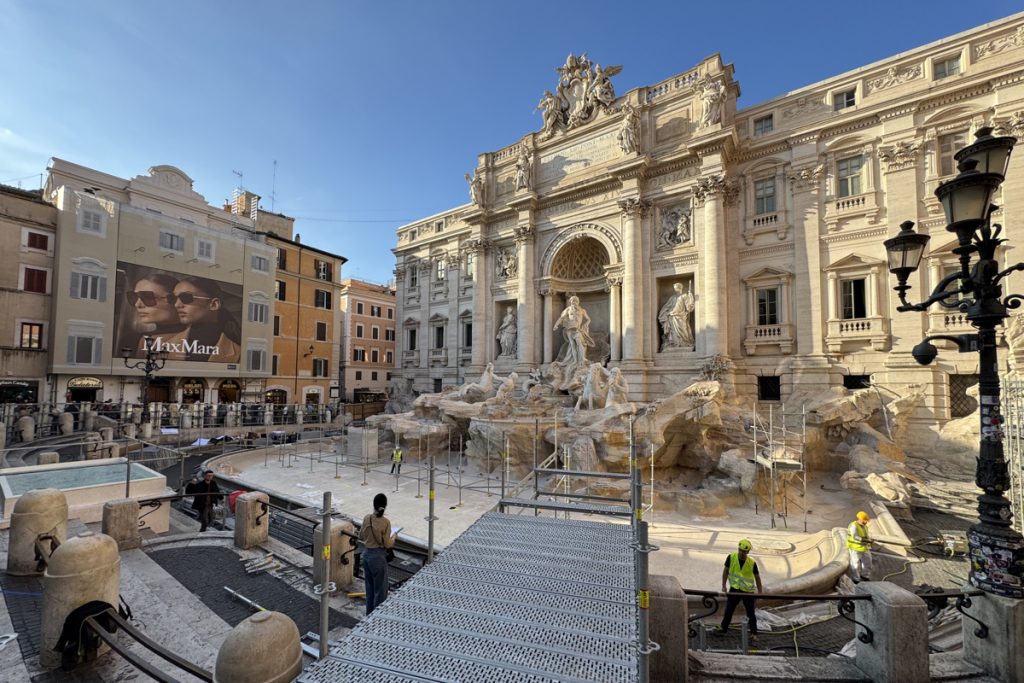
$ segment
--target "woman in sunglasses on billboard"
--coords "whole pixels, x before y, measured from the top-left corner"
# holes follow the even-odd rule
[[[137,342],[138,351],[145,351],[145,335],[162,341],[180,333],[183,328],[175,304],[174,290],[178,283],[178,279],[170,275],[161,273],[151,273],[137,280],[132,290],[126,293],[128,304],[133,308],[135,317],[135,330],[143,335]],[[169,357],[180,359],[183,355],[169,353]]]
[[[236,319],[226,308],[220,287],[213,281],[197,277],[186,277],[178,282],[173,293],[178,320],[184,329],[170,341],[184,353],[184,360],[226,363],[237,363],[240,358],[240,327]]]

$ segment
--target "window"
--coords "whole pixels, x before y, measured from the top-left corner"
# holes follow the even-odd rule
[[[870,375],[843,375],[843,384],[846,389],[852,390],[867,389],[871,388],[871,384]]]
[[[436,260],[436,279],[440,281],[444,280],[446,276],[446,260],[442,257]]]
[[[387,341],[395,341],[395,330],[390,328],[385,329],[385,333],[384,340]]]
[[[474,277],[476,256],[475,252],[471,251],[467,251],[465,256],[466,272],[466,277],[471,279]]]
[[[356,313],[360,315],[364,314],[364,306],[362,302],[357,302],[356,305]]]
[[[273,317],[273,336],[280,336],[280,328],[281,318],[278,314]]]
[[[967,144],[967,131],[962,131],[945,135],[939,136],[938,140],[939,146],[939,174],[943,176],[957,174],[956,162],[954,158],[955,153]]]
[[[417,267],[415,264],[409,269],[408,288],[411,289],[415,289],[418,285],[418,278]]]
[[[265,361],[266,351],[262,349],[249,349],[247,352],[247,370],[252,371],[262,371],[265,366]]]
[[[269,261],[265,256],[253,255],[251,258],[251,268],[256,271],[263,272],[269,272]]]
[[[469,348],[472,346],[473,328],[472,322],[464,322],[463,325],[463,335],[462,346],[465,348]]]
[[[394,309],[389,307],[387,310],[387,319],[392,320],[394,316]]]
[[[378,373],[377,371],[373,371],[372,373],[371,371],[371,380],[373,381],[377,381],[378,379]]]
[[[781,400],[781,384],[780,377],[776,376],[758,376],[758,399],[768,401],[777,401]]]
[[[407,350],[417,350],[417,329],[409,329],[407,332]]]
[[[378,363],[380,362],[379,357],[379,350],[377,349],[371,349],[371,362],[374,363]]]
[[[90,336],[78,336],[72,335],[68,337],[68,347],[67,360],[68,364],[78,364],[97,365],[101,362],[102,346],[102,339]]]
[[[385,362],[390,365],[394,362],[393,357],[393,352],[388,350],[385,354]]]
[[[861,319],[867,317],[866,279],[862,278],[848,279],[840,281],[841,293],[842,319]]]
[[[276,376],[279,374],[279,366],[280,356],[276,354],[272,356],[272,374]]]
[[[44,294],[48,293],[48,271],[34,268],[25,267],[23,271],[22,286],[22,290],[28,292],[40,293]]]
[[[328,360],[321,358],[314,358],[312,365],[312,376],[317,377],[327,377]]]
[[[314,297],[314,306],[318,308],[331,309],[331,294],[329,291],[316,289]]]
[[[364,326],[361,324],[357,324],[356,327],[356,331],[355,336],[358,338],[362,338],[364,335]]]
[[[955,56],[933,62],[933,77],[935,81],[950,76],[961,74],[960,55]]]
[[[434,393],[440,393],[442,390],[442,382],[443,382],[442,378],[433,378],[432,383],[433,381],[433,389]]]
[[[159,244],[161,249],[182,253],[184,252],[184,237],[181,235],[164,231],[159,232]]]
[[[370,315],[373,317],[381,317],[381,312],[382,310],[380,306],[370,305]]]
[[[81,232],[86,232],[100,235],[104,234],[104,213],[93,210],[83,210],[80,215],[78,230]]]
[[[839,111],[847,108],[852,107],[856,104],[856,89],[851,89],[845,91],[833,94],[833,107],[834,111]]]
[[[248,318],[249,322],[264,323],[268,322],[269,307],[267,304],[254,301],[250,301],[248,304]]]
[[[212,261],[214,257],[214,242],[202,239],[197,239],[196,244],[196,258],[201,260]]]
[[[754,135],[757,136],[765,135],[773,131],[773,115],[769,114],[769,115],[758,118],[754,120]]]
[[[779,288],[761,288],[756,290],[757,302],[757,325],[774,325],[779,324]]]
[[[445,344],[445,327],[441,325],[434,327],[434,348],[439,349],[444,348]]]
[[[366,358],[366,354],[365,349],[357,348],[353,350],[353,361],[358,362],[365,362]]]
[[[315,337],[317,341],[327,341],[327,323],[322,321],[317,321],[316,326]]]
[[[355,380],[360,381],[362,380],[362,371],[356,371],[355,374]]]
[[[314,260],[316,275],[318,279],[326,281],[332,281],[332,264],[328,262],[318,260]]]
[[[967,393],[968,389],[979,383],[979,375],[975,374],[948,374],[949,386],[950,416],[954,418],[965,417],[975,412],[979,406],[976,399]]]
[[[26,244],[27,248],[42,251],[48,251],[49,241],[49,236],[46,234],[28,231],[27,235]]]
[[[281,301],[286,301],[286,282],[278,280],[275,283],[275,299]]]
[[[375,326],[374,325],[371,329],[371,339],[378,340],[380,337],[380,328]]]
[[[277,248],[277,270],[285,270],[287,266],[287,251],[283,249]]]
[[[776,212],[775,178],[767,178],[766,179],[758,180],[754,182],[755,204],[755,213],[759,215]]]
[[[444,227],[444,220],[440,220],[435,222],[435,233],[438,233],[443,231]]]
[[[71,272],[70,297],[73,299],[87,299],[102,302],[106,301],[107,279],[105,276],[75,272]]]
[[[43,323],[28,323],[22,322],[20,328],[20,348],[27,349],[43,349]]]
[[[838,197],[847,197],[857,195],[862,192],[862,176],[861,172],[863,165],[863,155],[859,155],[838,160],[837,165],[838,187]]]

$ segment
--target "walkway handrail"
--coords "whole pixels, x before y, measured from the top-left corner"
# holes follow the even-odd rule
[[[97,636],[103,640],[116,652],[131,664],[156,680],[171,683],[177,683],[177,679],[171,677],[162,670],[132,652],[117,638],[111,633],[107,632],[95,619],[99,616],[104,616],[112,620],[130,637],[144,647],[166,661],[207,683],[212,683],[214,679],[211,673],[163,647],[135,628],[119,615],[116,609],[109,608],[103,612],[86,617],[84,622]]]

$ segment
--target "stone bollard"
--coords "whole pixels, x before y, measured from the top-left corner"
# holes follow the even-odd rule
[[[6,449],[7,429],[6,422],[0,421],[0,450]]]
[[[118,442],[112,441],[103,442],[102,449],[106,458],[119,458],[122,454],[122,447]]]
[[[297,407],[295,413],[295,425],[299,426],[303,425],[304,421],[304,412],[301,407]]]
[[[141,433],[141,438],[148,440],[152,438],[153,430],[153,426],[151,422],[147,422],[140,425]]]
[[[104,503],[102,514],[102,533],[112,538],[117,544],[120,551],[141,547],[141,538],[139,524],[139,512],[140,508],[138,500],[132,499],[114,499]]]
[[[10,522],[7,574],[19,576],[40,574],[41,570],[37,568],[35,541],[40,534],[51,534],[58,543],[63,543],[67,536],[67,527],[68,507],[65,495],[57,489],[35,489],[24,494],[16,501]],[[49,543],[44,543],[45,548],[51,547]]]
[[[58,418],[58,422],[61,435],[71,435],[74,431],[74,414],[66,412],[62,412]]]
[[[56,464],[60,462],[60,452],[50,451],[39,453],[37,457],[37,465],[43,465]]]
[[[111,427],[102,427],[98,430],[100,435],[100,439],[105,442],[114,440],[114,429]]]
[[[649,578],[650,601],[649,616],[649,639],[660,646],[659,650],[650,655],[649,667],[650,679],[653,683],[684,681],[688,680],[688,628],[687,624],[688,608],[686,597],[677,578],[673,576],[651,574]]]
[[[331,525],[331,553],[329,581],[335,583],[339,590],[352,584],[354,575],[355,548],[351,543],[351,538],[344,533],[355,534],[355,527],[351,522],[334,519]],[[314,552],[314,584],[322,584],[322,570],[323,564],[322,555],[318,552]],[[321,531],[318,527],[314,532],[314,547],[318,549],[321,541]],[[342,564],[343,557],[347,563]]]
[[[61,665],[61,653],[55,649],[66,620],[73,610],[91,601],[102,601],[116,608],[118,604],[120,569],[120,560],[116,542],[107,535],[87,533],[67,540],[53,553],[43,576],[42,634],[40,646],[40,665],[46,668],[54,668]],[[99,653],[106,651],[108,646],[101,643]]]
[[[191,430],[193,422],[193,417],[191,409],[185,405],[179,413],[180,427],[184,430]]]
[[[31,416],[23,416],[16,421],[16,430],[19,434],[20,438],[22,442],[29,442],[35,439],[35,422]]]
[[[261,611],[249,617],[235,627],[227,636],[218,651],[214,672],[214,683],[291,683],[302,671],[302,652],[298,629],[293,621],[282,613],[271,611]]]
[[[981,669],[994,679],[1001,681],[1024,681],[1024,611],[1024,600],[1004,597],[987,593],[980,596],[972,596],[970,608],[965,607],[965,613],[980,621],[988,627],[987,638],[979,638],[974,631],[980,626],[970,619],[963,619],[963,655],[965,660]],[[964,591],[977,590],[973,585],[964,586]]]
[[[263,422],[265,426],[269,427],[273,425],[273,406],[270,404],[266,404],[264,408],[263,415]]]
[[[243,549],[248,549],[265,543],[268,538],[270,520],[269,515],[269,509],[263,506],[269,503],[269,495],[261,492],[247,492],[235,498],[235,519],[234,542],[236,547]]]
[[[130,439],[135,439],[137,434],[137,428],[135,424],[128,422],[123,425],[124,436]]]
[[[86,431],[94,431],[96,427],[97,415],[92,405],[90,404],[83,404],[81,416],[82,428]]]
[[[926,683],[930,680],[927,606],[920,597],[894,584],[887,582],[863,582],[857,585],[857,595],[871,595],[871,601],[856,601],[855,619],[871,629],[873,636],[871,643],[860,642],[859,636],[866,631],[861,627],[857,627],[855,666],[876,683]]]

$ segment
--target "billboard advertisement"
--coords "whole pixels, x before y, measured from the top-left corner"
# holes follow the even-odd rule
[[[113,356],[123,356],[127,349],[133,358],[145,358],[147,336],[152,350],[166,352],[168,360],[221,363],[239,363],[241,354],[241,333],[242,289],[241,285],[118,261],[114,303],[115,342]]]

